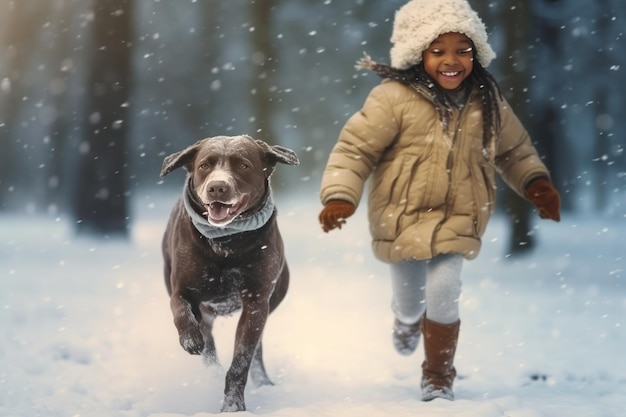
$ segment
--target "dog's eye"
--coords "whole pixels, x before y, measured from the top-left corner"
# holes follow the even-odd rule
[[[202,163],[204,164],[200,164],[198,168],[201,170],[204,170],[209,169],[209,165],[206,163]]]
[[[243,170],[248,169],[249,166],[248,165],[244,163],[240,163],[239,166],[239,168]]]

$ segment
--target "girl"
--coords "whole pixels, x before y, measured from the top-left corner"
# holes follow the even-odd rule
[[[371,175],[368,215],[373,251],[376,258],[391,265],[392,308],[395,318],[392,337],[397,352],[408,356],[415,350],[423,332],[425,357],[422,367],[422,400],[427,401],[435,398],[454,399],[452,387],[456,372],[453,364],[460,326],[458,302],[461,290],[460,276],[463,259],[473,259],[478,255],[482,235],[495,206],[495,170],[513,190],[527,198],[538,210],[540,217],[560,221],[560,196],[551,183],[549,174],[524,128],[500,93],[497,83],[485,69],[496,55],[488,43],[484,24],[466,0],[412,0],[396,12],[392,34],[391,65],[376,63],[366,56],[357,65],[377,73],[384,80],[371,91],[362,108],[347,121],[330,155],[322,178],[320,198],[324,206],[319,219],[325,232],[338,228],[353,214],[361,199],[365,182]]]

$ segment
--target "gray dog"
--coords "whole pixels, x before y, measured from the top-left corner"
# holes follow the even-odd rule
[[[289,280],[289,271],[284,255],[283,242],[277,225],[276,214],[269,181],[276,164],[298,165],[299,161],[294,151],[278,146],[272,146],[248,136],[219,136],[202,140],[187,148],[165,158],[161,173],[162,177],[182,166],[188,173],[182,196],[173,209],[162,242],[165,280],[175,325],[178,331],[181,346],[191,354],[202,354],[207,363],[218,364],[212,330],[215,318],[242,310],[237,327],[233,359],[225,379],[225,395],[222,411],[245,411],[244,391],[249,373],[256,386],[272,384],[265,371],[262,355],[262,335],[268,316],[282,301],[287,291]]]

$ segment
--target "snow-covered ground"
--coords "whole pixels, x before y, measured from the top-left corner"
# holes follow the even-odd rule
[[[279,216],[293,279],[288,297],[271,318],[264,336],[266,367],[276,386],[246,389],[247,416],[302,417],[454,416],[459,417],[593,417],[626,416],[626,272],[624,219],[610,220],[565,215],[561,223],[537,222],[538,249],[518,259],[506,258],[507,225],[502,217],[492,220],[479,259],[465,264],[461,338],[456,361],[459,377],[455,383],[456,401],[419,401],[421,350],[409,358],[395,354],[390,339],[392,319],[387,267],[372,258],[363,209],[340,231],[324,235],[316,223],[319,204],[314,196],[302,197],[285,196],[278,199]],[[0,324],[3,334],[0,344],[0,416],[15,417],[151,417],[208,416],[220,413],[225,369],[206,369],[199,357],[186,354],[179,346],[163,283],[159,242],[173,197],[156,200],[145,196],[138,201],[132,243],[75,238],[67,221],[32,216],[0,218]],[[225,368],[230,362],[236,316],[216,321],[217,350]]]

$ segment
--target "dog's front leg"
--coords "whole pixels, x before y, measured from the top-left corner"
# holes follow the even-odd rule
[[[182,295],[174,293],[170,299],[170,305],[174,320],[174,323],[178,331],[180,343],[184,350],[191,354],[201,354],[205,346],[204,339],[200,330],[198,321],[193,313],[191,305]]]
[[[269,305],[267,301],[254,301],[246,300],[244,303],[242,313],[238,323],[236,334],[235,348],[232,363],[226,375],[225,386],[225,396],[222,411],[245,411],[245,407],[244,392],[252,359],[257,346],[261,338],[269,313]]]
[[[219,365],[215,343],[212,333],[213,325],[216,315],[215,311],[203,303],[201,303],[200,308],[202,319],[200,325],[200,332],[202,333],[204,340],[204,348],[202,354],[204,363],[209,366]]]

